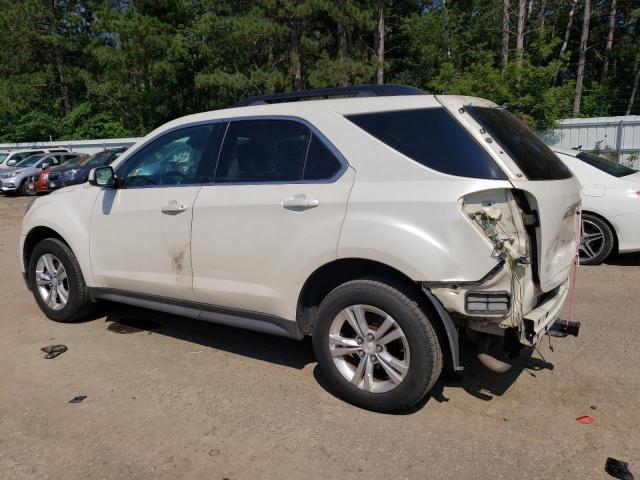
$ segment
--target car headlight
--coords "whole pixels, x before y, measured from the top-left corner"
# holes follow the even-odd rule
[[[14,171],[16,172],[12,172],[5,178],[15,178],[19,173],[20,175],[21,171]]]

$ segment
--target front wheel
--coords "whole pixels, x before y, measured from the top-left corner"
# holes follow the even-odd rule
[[[30,286],[36,301],[41,309],[49,319],[60,322],[77,322],[90,313],[94,306],[90,299],[88,289],[84,281],[80,267],[75,256],[69,247],[59,239],[49,238],[38,243],[31,254],[28,270],[28,277]]]
[[[376,280],[363,279],[348,282],[336,288],[323,300],[318,312],[318,319],[313,331],[313,344],[319,365],[331,387],[340,397],[357,406],[376,411],[389,411],[405,409],[420,401],[434,385],[442,369],[442,354],[436,333],[430,321],[412,296],[401,287]]]

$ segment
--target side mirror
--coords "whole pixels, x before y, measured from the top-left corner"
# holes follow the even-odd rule
[[[103,187],[114,187],[116,184],[116,179],[114,171],[111,166],[102,166],[91,169],[88,176],[88,180],[91,185]]]
[[[44,170],[48,169],[50,165],[48,163],[44,163],[41,165],[41,169]]]
[[[12,159],[7,162],[7,166],[13,166],[18,162],[14,159]]]

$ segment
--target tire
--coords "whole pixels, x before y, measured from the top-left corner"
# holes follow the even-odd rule
[[[23,181],[18,190],[20,195],[24,195],[26,196],[31,195],[29,191],[27,186],[28,184],[28,179]]]
[[[32,251],[28,269],[28,280],[35,299],[43,313],[50,319],[59,322],[70,323],[79,321],[92,312],[95,306],[91,299],[76,257],[68,246],[60,240],[55,238],[49,238],[39,242]],[[47,304],[47,292],[54,290],[52,281],[58,286],[53,293],[53,301]],[[56,272],[56,277],[48,273],[50,269]],[[63,303],[65,290],[67,300]],[[49,268],[46,258],[51,264]],[[63,270],[59,269],[61,264]]]
[[[582,234],[579,258],[581,265],[594,265],[602,263],[611,253],[615,243],[615,239],[613,231],[607,223],[599,217],[588,213],[582,213]]]
[[[434,385],[442,370],[443,359],[436,333],[429,319],[421,309],[411,293],[402,286],[375,279],[358,279],[341,285],[328,294],[319,307],[317,320],[312,333],[313,344],[318,363],[332,390],[341,398],[357,406],[370,410],[382,412],[408,409],[421,400]],[[364,312],[369,334],[375,338],[364,339],[358,334],[363,330],[357,320],[359,312]],[[389,369],[393,364],[403,369],[392,368],[389,374]],[[346,312],[352,312],[351,322]],[[370,371],[368,364],[374,358]],[[388,338],[399,337],[386,343]],[[388,315],[392,320],[384,322]],[[353,328],[353,320],[359,329]],[[372,372],[369,376],[361,372]],[[385,323],[392,326],[385,329]]]

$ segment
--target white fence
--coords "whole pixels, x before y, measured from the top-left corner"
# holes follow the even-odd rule
[[[141,138],[120,138],[118,139],[77,140],[69,141],[41,142],[23,143],[10,143],[0,144],[0,150],[8,149],[27,148],[42,147],[42,148],[58,146],[68,148],[69,150],[81,153],[92,154],[108,148],[128,147],[136,143]]]
[[[616,154],[622,163],[640,169],[640,115],[632,116],[585,118],[573,118],[560,120],[557,127],[541,134],[542,139],[549,145],[567,148],[575,148],[579,147],[583,150],[593,150],[598,149],[604,153]],[[140,138],[122,138],[116,139],[81,140],[49,142],[23,143],[0,144],[0,150],[4,149],[61,146],[77,152],[91,154],[107,148],[128,147],[140,140]]]
[[[583,150],[599,150],[604,153],[615,154],[620,162],[636,168],[640,168],[640,115],[628,116],[585,118],[572,118],[559,121],[558,126],[543,133],[541,138],[549,145],[567,148],[575,148],[579,147]]]

